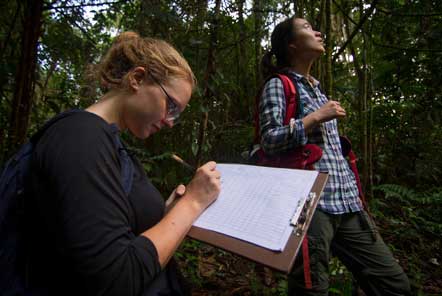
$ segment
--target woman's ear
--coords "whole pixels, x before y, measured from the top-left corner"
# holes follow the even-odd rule
[[[292,50],[297,48],[295,44],[291,43],[288,44],[289,49],[293,49]]]
[[[292,42],[288,44],[288,55],[295,55],[298,49],[296,44]]]
[[[134,91],[139,89],[139,88],[143,82],[145,77],[145,68],[143,67],[136,67],[130,72],[128,76],[128,80],[130,88],[134,90]]]

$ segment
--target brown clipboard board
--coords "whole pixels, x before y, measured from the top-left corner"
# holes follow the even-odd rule
[[[328,178],[328,173],[319,173],[313,185],[311,190],[315,195],[310,202],[305,221],[301,231],[293,232],[289,239],[287,244],[282,252],[274,251],[252,244],[242,240],[209,230],[203,229],[198,227],[192,226],[188,234],[189,237],[236,254],[271,268],[288,274],[292,268],[304,237],[307,231],[323,190]]]

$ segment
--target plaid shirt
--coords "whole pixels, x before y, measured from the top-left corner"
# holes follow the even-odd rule
[[[261,134],[261,145],[266,153],[271,154],[289,150],[297,146],[309,143],[318,145],[323,151],[323,156],[315,165],[315,169],[322,172],[328,172],[329,178],[318,205],[321,210],[333,214],[338,214],[361,211],[363,208],[358,195],[358,190],[354,175],[347,161],[342,155],[336,119],[316,125],[306,136],[302,119],[296,119],[291,135],[289,126],[283,126],[286,104],[282,82],[277,78],[273,78],[265,84],[259,106]],[[292,71],[289,76],[297,85],[297,90],[305,116],[317,110],[328,101],[326,97],[319,88],[319,82],[315,80],[312,87],[305,77]]]

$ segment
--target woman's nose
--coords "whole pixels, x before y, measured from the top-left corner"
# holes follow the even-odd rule
[[[174,125],[173,121],[167,120],[168,119],[163,119],[161,122],[161,124],[170,128],[172,128]]]

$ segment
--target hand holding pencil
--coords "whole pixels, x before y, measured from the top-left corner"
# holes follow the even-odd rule
[[[195,205],[201,209],[204,209],[212,203],[218,196],[221,188],[221,184],[220,180],[221,176],[220,172],[216,168],[216,162],[211,161],[196,169],[175,154],[172,154],[172,158],[194,173],[195,174],[193,178],[187,186],[182,185],[184,191],[183,195],[187,198],[191,198],[195,200]],[[174,191],[168,200],[167,205],[171,204],[177,195],[179,196],[180,184]]]
[[[194,199],[196,205],[204,209],[212,203],[218,196],[220,192],[221,188],[221,182],[220,180],[221,176],[220,172],[216,168],[216,164],[214,161],[210,161],[199,168],[197,170],[194,177],[191,181],[187,186],[186,192],[185,196],[188,196]]]
[[[185,167],[185,168],[194,173],[196,172],[196,169],[188,163],[181,158],[175,154],[173,154],[171,155],[172,159],[173,159]]]

